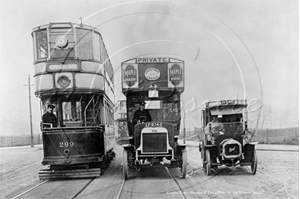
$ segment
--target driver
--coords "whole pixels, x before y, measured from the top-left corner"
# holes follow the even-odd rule
[[[212,121],[207,124],[207,129],[209,129],[209,125],[213,133],[220,133],[218,132],[224,130],[223,128],[223,124],[219,122],[217,116],[213,116]]]
[[[145,102],[141,102],[138,110],[136,111],[135,112],[133,117],[133,121],[134,125],[140,123],[147,122],[151,122],[152,119],[150,114],[148,110],[145,109]]]

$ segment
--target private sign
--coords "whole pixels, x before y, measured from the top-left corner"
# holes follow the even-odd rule
[[[136,58],[136,63],[169,63],[169,58],[167,57],[163,57],[159,58]]]

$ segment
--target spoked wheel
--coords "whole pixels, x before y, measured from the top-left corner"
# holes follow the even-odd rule
[[[253,149],[252,156],[251,171],[253,175],[255,175],[257,170],[257,156],[256,151],[257,150]]]
[[[123,152],[123,174],[124,180],[127,180],[128,178],[128,154],[127,150],[124,149]]]
[[[211,175],[211,158],[210,151],[208,150],[206,150],[206,158],[205,169],[206,175],[209,175],[207,176]]]
[[[186,149],[183,149],[182,152],[182,161],[181,174],[181,178],[185,178],[186,177],[187,167],[187,153]]]
[[[201,153],[202,165],[205,170],[206,168],[206,164],[205,155],[205,151],[202,149]]]

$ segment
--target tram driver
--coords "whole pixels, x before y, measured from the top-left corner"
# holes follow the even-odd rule
[[[57,118],[54,113],[53,115],[53,110],[55,107],[54,105],[50,104],[48,104],[47,107],[47,111],[42,117],[43,128],[44,127],[49,127],[47,128],[51,127],[50,123],[51,125],[52,123],[52,127],[57,127]]]
[[[147,122],[151,122],[152,120],[151,116],[148,110],[146,109],[145,108],[145,102],[141,102],[138,110],[136,111],[135,112],[133,118],[133,126],[134,126],[139,123]]]

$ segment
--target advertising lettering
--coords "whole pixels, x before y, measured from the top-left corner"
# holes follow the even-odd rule
[[[131,65],[129,65],[125,68],[124,73],[124,81],[127,85],[131,87],[132,86],[137,82],[137,70]]]
[[[78,70],[78,68],[77,64],[51,64],[53,65],[49,65],[49,70],[51,71],[66,70]]]
[[[169,72],[170,82],[171,80],[172,84],[176,86],[180,84],[183,78],[182,70],[180,66],[176,64],[175,64],[170,68]]]
[[[158,69],[154,68],[150,68],[146,70],[145,73],[145,77],[149,80],[157,80],[160,76],[160,71]]]

